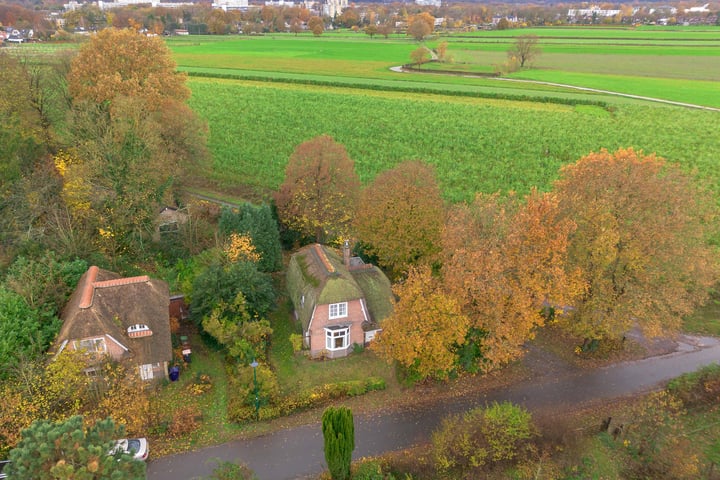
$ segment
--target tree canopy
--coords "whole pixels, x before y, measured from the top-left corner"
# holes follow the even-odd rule
[[[573,228],[572,222],[558,217],[558,200],[553,195],[533,193],[523,202],[513,195],[502,199],[499,195],[478,195],[471,205],[456,205],[449,213],[444,234],[442,273],[446,290],[458,300],[463,311],[470,316],[471,326],[481,337],[479,368],[490,369],[522,356],[522,345],[533,337],[535,328],[544,324],[544,319],[540,312],[547,302],[566,304],[584,285],[564,268],[568,243],[568,234]]]
[[[176,65],[168,48],[161,37],[149,37],[131,29],[122,29],[108,28],[100,31],[92,36],[89,43],[85,44],[73,61],[68,80],[70,92],[75,101],[89,101],[100,104],[111,101],[120,96],[139,98],[151,109],[161,108],[165,100],[169,99],[183,102],[189,98],[190,90],[185,86],[186,74],[176,71]]]
[[[680,330],[682,318],[706,300],[709,288],[718,280],[718,254],[708,241],[717,234],[717,209],[711,196],[699,180],[684,173],[679,167],[653,155],[646,155],[628,148],[611,153],[605,150],[593,153],[562,169],[560,178],[555,184],[562,216],[578,226],[571,234],[567,265],[580,273],[588,288],[570,306],[567,313],[558,319],[570,331],[588,338],[620,337],[636,324],[650,337]]]
[[[360,182],[354,168],[354,163],[343,146],[325,134],[298,145],[292,154],[287,165],[285,179],[275,196],[279,218],[286,226],[314,239],[321,243],[326,240],[348,235],[355,211],[360,188]]]
[[[416,268],[411,268],[406,279],[393,287],[393,292],[398,299],[394,306],[393,313],[383,321],[383,331],[372,346],[383,357],[389,361],[395,360],[406,369],[414,380],[422,380],[428,377],[445,378],[456,366],[456,346],[464,342],[470,322],[455,299],[445,294],[438,279],[434,278],[429,267],[424,266]]]
[[[218,224],[219,231],[225,236],[235,233],[249,235],[260,256],[258,267],[261,271],[270,272],[279,270],[282,266],[282,256],[279,232],[277,222],[273,217],[270,206],[266,204],[260,205],[255,205],[245,202],[236,209],[226,207],[222,209]]]
[[[380,264],[396,274],[404,274],[410,266],[422,263],[430,264],[436,260],[441,248],[441,237],[444,219],[444,207],[439,188],[432,168],[420,162],[414,161],[403,163],[378,175],[373,182],[363,190],[359,207],[355,220],[355,233],[368,252],[376,256]]]
[[[91,426],[84,426],[82,416],[75,416],[63,422],[54,423],[47,420],[38,420],[23,432],[22,440],[10,453],[10,463],[6,468],[9,478],[32,478],[36,480],[69,480],[73,479],[98,480],[110,478],[120,480],[140,480],[145,478],[146,463],[134,460],[130,455],[121,454],[108,455],[116,439],[121,438],[122,430],[116,427],[111,419],[101,420]]]
[[[186,76],[176,72],[170,51],[161,39],[142,35],[132,30],[106,29],[93,36],[73,61],[68,75],[69,89],[73,102],[69,125],[74,147],[55,159],[63,181],[63,195],[67,201],[72,197],[70,212],[75,228],[96,232],[93,244],[112,260],[124,255],[140,253],[153,230],[155,217],[161,205],[172,203],[173,187],[181,180],[188,169],[207,158],[205,127],[185,103],[189,96],[189,90],[185,85]]]

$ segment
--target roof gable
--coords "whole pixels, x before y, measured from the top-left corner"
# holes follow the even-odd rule
[[[63,324],[55,344],[96,336],[109,335],[119,344],[125,347],[138,364],[159,363],[170,360],[172,356],[169,320],[169,289],[165,282],[144,276],[122,278],[115,273],[92,266],[81,278],[62,314]],[[145,325],[152,331],[152,335],[140,336],[130,335],[128,329],[137,324]]]
[[[338,253],[328,247],[318,244],[313,244],[302,248],[291,257],[287,277],[287,288],[299,319],[306,330],[315,306],[349,301],[365,298],[372,315],[377,320],[384,318],[391,307],[390,300],[390,282],[381,270],[371,265],[360,265],[347,267]],[[371,292],[364,292],[367,288]]]

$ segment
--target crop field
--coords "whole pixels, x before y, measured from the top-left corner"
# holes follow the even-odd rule
[[[190,72],[191,105],[209,124],[213,166],[202,172],[223,187],[247,185],[264,197],[282,182],[288,157],[298,144],[320,134],[328,134],[347,147],[363,183],[372,180],[378,173],[404,160],[419,159],[434,165],[447,201],[468,200],[477,192],[516,191],[523,193],[534,187],[548,190],[560,167],[594,150],[632,147],[662,156],[706,178],[720,195],[720,112],[682,108],[541,84],[501,81],[486,77],[392,72],[389,67],[406,63],[418,43],[399,35],[387,39],[351,32],[327,32],[318,38],[308,35],[180,37],[167,40],[180,69]],[[568,84],[720,107],[720,28],[699,29],[577,29],[532,29],[455,34],[428,41],[430,48],[447,39],[455,63],[438,66],[466,71],[490,71],[505,59],[505,52],[517,34],[534,33],[540,35],[543,53],[532,68],[512,74],[511,78]]]
[[[698,173],[720,191],[720,134],[720,113],[683,108],[532,83],[515,83],[490,78],[391,72],[389,67],[406,63],[418,43],[402,37],[370,39],[365,33],[327,32],[320,37],[284,35],[253,37],[187,37],[168,41],[180,68],[191,73],[192,107],[208,120],[214,163],[209,176],[221,186],[248,185],[264,196],[282,182],[288,157],[298,144],[320,134],[328,134],[347,147],[363,183],[372,180],[378,173],[404,160],[419,159],[434,165],[447,201],[468,200],[477,192],[516,191],[523,193],[534,187],[548,190],[560,167],[594,150],[632,147],[664,157]],[[491,68],[502,60],[514,34],[540,33],[557,45],[544,51],[534,68],[517,72],[513,77],[597,88],[720,107],[720,62],[720,29],[703,30],[546,29],[485,32],[441,37],[428,43],[431,48],[444,39],[449,43],[448,53],[467,70]],[[577,48],[582,54],[568,53]]]
[[[369,181],[378,173],[404,160],[420,159],[435,166],[446,198],[450,201],[468,200],[477,192],[514,191],[526,192],[533,187],[547,189],[561,166],[602,148],[632,147],[657,154],[692,169],[720,185],[720,164],[717,160],[720,144],[718,113],[673,107],[626,105],[610,109],[583,105],[576,106],[451,96],[303,85],[215,79],[192,78],[190,84],[193,94],[190,105],[208,120],[211,128],[210,147],[214,155],[213,178],[223,185],[249,184],[262,192],[275,189],[282,181],[287,160],[296,145],[317,135],[329,134],[346,147],[363,182]]]

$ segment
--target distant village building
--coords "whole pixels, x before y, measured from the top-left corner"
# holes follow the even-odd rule
[[[331,18],[333,18],[341,14],[344,9],[348,7],[348,0],[324,0],[322,7],[322,14]]]
[[[520,19],[515,15],[495,15],[492,19],[492,24],[493,26],[497,26],[500,21],[504,19],[511,24],[515,24],[520,23],[525,20],[524,19]]]
[[[652,15],[656,13],[664,15],[675,15],[677,12],[677,8],[672,6],[666,5],[662,6],[658,6],[653,8],[649,8],[648,13]]]
[[[264,4],[267,6],[284,6],[293,7],[297,5],[294,1],[280,0],[266,0]]]
[[[685,13],[709,13],[709,4],[707,3],[702,6],[697,7],[693,7],[686,9],[685,8]]]
[[[212,8],[217,9],[221,9],[224,11],[240,10],[244,10],[248,9],[248,0],[218,0],[212,3]]]
[[[441,0],[415,0],[416,5],[424,6],[441,7]]]
[[[589,8],[581,9],[568,9],[568,17],[573,19],[584,18],[592,18],[613,17],[621,13],[621,10],[609,9],[601,9],[598,5],[594,5]]]
[[[154,8],[179,8],[195,6],[195,2],[162,2],[155,0],[119,0],[108,2],[100,0],[97,3],[99,10],[106,10],[134,5],[149,5]]]

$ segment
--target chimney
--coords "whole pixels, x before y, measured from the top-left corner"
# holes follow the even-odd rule
[[[349,240],[345,240],[343,246],[343,259],[345,267],[349,270],[350,268],[350,249]]]

